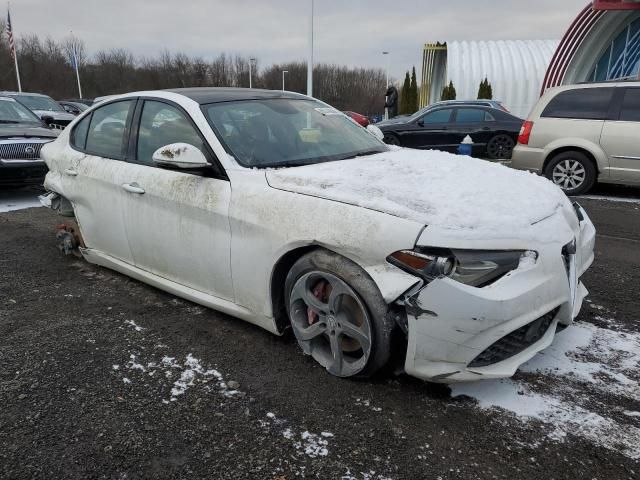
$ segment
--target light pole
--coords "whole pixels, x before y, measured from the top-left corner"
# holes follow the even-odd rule
[[[282,90],[285,91],[285,74],[288,73],[288,70],[283,70],[282,73]]]
[[[386,56],[387,61],[386,64],[386,87],[388,91],[389,85],[389,52],[387,51],[383,51],[381,55]],[[388,108],[386,107],[387,99],[388,98],[385,94],[385,114],[384,116],[385,120],[388,120],[389,116]]]
[[[249,87],[251,90],[252,86],[252,66],[254,61],[256,61],[256,59],[254,58],[250,58],[249,61]]]
[[[310,6],[309,29],[309,48],[308,61],[307,84],[307,95],[311,97],[313,96],[313,81],[314,49],[314,0],[310,0]]]

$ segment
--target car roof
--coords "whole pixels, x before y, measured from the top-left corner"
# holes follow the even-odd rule
[[[182,95],[202,105],[204,104],[245,100],[275,99],[278,98],[303,99],[308,97],[297,93],[278,90],[271,90],[240,88],[208,87],[196,87],[194,88],[185,88],[169,89],[165,91]]]
[[[27,96],[34,96],[47,97],[49,96],[43,94],[37,93],[22,92],[8,91],[0,91],[0,95],[7,96],[14,96],[18,95]]]

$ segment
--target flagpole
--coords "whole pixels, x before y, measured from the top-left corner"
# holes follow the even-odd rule
[[[17,55],[16,40],[14,39],[13,28],[10,18],[10,3],[7,4],[8,12],[7,18],[8,22],[8,26],[10,35],[10,39],[13,44],[13,53],[15,68],[18,87],[18,90],[21,94],[22,90],[18,62]]]
[[[76,60],[76,74],[78,87],[79,93],[79,98],[81,99],[83,98],[82,93],[80,81],[79,72],[79,67],[77,61],[77,57]]]

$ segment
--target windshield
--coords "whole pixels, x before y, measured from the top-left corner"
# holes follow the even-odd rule
[[[40,119],[28,109],[12,98],[0,97],[0,124],[34,124],[41,125]]]
[[[266,99],[217,103],[202,106],[206,117],[231,155],[243,166],[260,168],[311,164],[335,160],[341,160],[385,151],[389,149],[372,134],[340,112],[313,100],[295,99]]]
[[[65,112],[59,104],[49,97],[46,96],[18,95],[13,96],[17,99],[27,107],[32,110],[53,111],[60,111]]]

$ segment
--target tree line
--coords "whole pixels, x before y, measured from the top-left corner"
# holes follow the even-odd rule
[[[285,89],[306,94],[307,64],[299,61],[271,65],[260,69],[259,60],[220,52],[213,60],[165,51],[154,57],[136,57],[127,49],[117,48],[99,51],[92,55],[88,54],[82,41],[70,36],[59,42],[49,38],[42,40],[35,34],[19,38],[17,42],[18,59],[23,91],[47,94],[56,99],[78,98],[76,79],[71,60],[73,51],[77,52],[83,95],[87,98],[133,91],[186,87],[249,87],[249,62],[252,62],[252,84],[253,88],[282,89],[282,71],[285,71]],[[384,111],[386,84],[385,72],[381,69],[355,68],[331,64],[314,65],[314,96],[341,110],[351,110],[366,115],[377,115]],[[0,21],[0,90],[17,90],[13,58],[10,54],[4,23]]]

